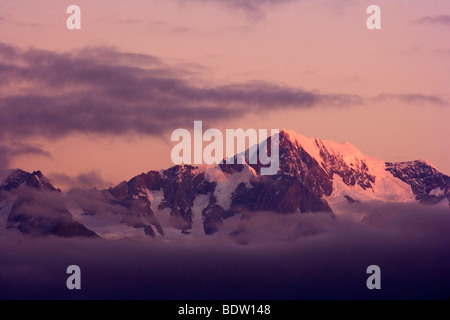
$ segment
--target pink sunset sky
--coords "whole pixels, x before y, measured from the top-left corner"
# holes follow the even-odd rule
[[[19,168],[29,171],[42,170],[58,187],[108,187],[146,171],[171,167],[171,132],[180,127],[191,129],[195,120],[203,120],[207,125],[219,128],[287,128],[307,136],[340,142],[349,141],[366,154],[388,161],[428,160],[444,173],[450,174],[450,89],[450,0],[413,1],[309,0],[82,0],[60,1],[2,0],[0,6],[0,169]],[[66,27],[66,8],[73,4],[80,6],[82,30],[69,31]],[[382,30],[367,30],[367,7],[373,3],[381,7]]]

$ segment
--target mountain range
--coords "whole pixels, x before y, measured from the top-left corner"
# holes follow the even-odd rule
[[[65,193],[58,189],[39,171],[29,173],[19,169],[12,171],[0,186],[0,229],[7,232],[39,237],[50,235],[60,237],[79,237],[113,239],[136,237],[206,236],[220,235],[229,236],[239,231],[239,222],[253,214],[268,212],[284,215],[296,215],[304,213],[325,213],[331,216],[338,216],[350,211],[357,212],[359,204],[373,201],[392,202],[417,202],[426,205],[444,205],[450,209],[450,177],[440,172],[430,163],[424,160],[390,163],[366,155],[349,143],[342,143],[305,137],[289,130],[281,130],[279,136],[280,165],[278,173],[271,176],[260,175],[262,164],[229,164],[225,162],[216,166],[193,167],[189,165],[172,167],[166,170],[146,172],[107,190],[85,190],[75,189]],[[272,138],[268,137],[267,146],[272,143]],[[249,151],[235,156],[244,157]]]

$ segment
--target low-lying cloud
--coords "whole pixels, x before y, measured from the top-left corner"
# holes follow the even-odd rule
[[[70,176],[64,173],[50,173],[48,176],[51,181],[56,185],[60,186],[64,186],[74,188],[85,189],[100,188],[98,189],[106,188],[112,185],[113,183],[105,180],[99,172],[94,170],[89,172],[81,173],[75,176]]]
[[[449,252],[450,246],[450,219],[448,208],[413,204],[368,203],[353,206],[364,218],[362,222],[339,216],[333,218],[326,214],[283,216],[266,214],[256,215],[244,223],[255,241],[240,245],[233,240],[214,239],[190,242],[154,240],[140,242],[125,240],[113,242],[94,240],[65,240],[48,238],[40,240],[0,243],[0,298],[109,299],[352,299],[444,299],[450,296],[450,280],[447,275],[450,264]],[[82,291],[69,292],[65,287],[66,267],[73,264],[80,265],[82,272]],[[367,266],[376,264],[381,268],[382,290],[371,291],[366,288]],[[309,225],[322,230],[308,235],[301,231],[295,237],[284,237],[284,232],[295,236],[295,230]]]

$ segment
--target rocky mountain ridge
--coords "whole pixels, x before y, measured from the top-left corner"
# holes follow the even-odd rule
[[[227,219],[250,212],[270,211],[280,214],[300,214],[306,212],[326,212],[331,215],[338,214],[343,203],[348,205],[373,200],[386,201],[419,202],[432,205],[450,200],[450,177],[443,174],[426,161],[388,163],[365,155],[349,143],[340,144],[335,142],[305,137],[283,129],[279,135],[280,164],[277,174],[270,176],[260,175],[262,164],[226,164],[202,168],[191,166],[175,166],[165,170],[144,173],[107,190],[73,190],[64,197],[41,172],[28,173],[21,170],[14,171],[0,187],[0,202],[16,197],[7,219],[7,227],[17,229],[25,234],[92,237],[98,235],[89,229],[88,217],[100,217],[107,212],[120,218],[120,223],[138,230],[151,237],[164,236],[166,223],[186,234],[191,233],[196,215],[200,215],[204,234],[211,235],[217,233]],[[86,226],[71,217],[81,217]],[[57,198],[56,194],[63,198],[55,202],[47,199]],[[49,218],[47,210],[57,214]],[[270,136],[266,145],[273,143]],[[62,217],[59,225],[56,217]],[[204,200],[199,207],[199,198]],[[72,204],[70,209],[65,200]]]

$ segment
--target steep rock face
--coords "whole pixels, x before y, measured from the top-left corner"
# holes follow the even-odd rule
[[[256,181],[251,181],[251,187],[249,188],[244,184],[240,184],[233,194],[232,201],[232,210],[239,212],[248,210],[253,211],[274,211],[279,213],[314,212],[324,211],[331,212],[331,209],[324,198],[315,192],[308,189],[298,180],[292,176],[283,174],[270,177],[261,177]]]
[[[152,171],[140,175],[127,182],[123,182],[116,187],[103,191],[106,196],[109,194],[113,202],[121,205],[129,209],[130,214],[124,215],[124,222],[135,227],[146,227],[146,234],[152,235],[149,224],[154,226],[161,235],[165,235],[163,229],[151,208],[151,202],[150,197],[152,191],[162,191],[164,196],[163,200],[158,206],[159,211],[169,207],[172,221],[180,230],[186,231],[192,228],[192,208],[197,195],[208,194],[214,192],[215,184],[207,181],[204,172],[199,172],[197,168],[192,166],[175,166],[161,172],[156,171]]]
[[[142,196],[146,194],[147,190],[160,190],[162,185],[162,176],[160,172],[154,171],[149,171],[151,172],[141,174],[132,179],[128,182],[123,182],[117,186],[113,188],[108,189],[108,192],[112,194],[115,198],[122,199],[130,195]]]
[[[349,164],[343,159],[343,155],[339,154],[333,150],[329,150],[321,140],[316,139],[316,143],[320,151],[320,155],[322,159],[322,165],[331,177],[335,174],[341,177],[344,183],[349,186],[353,186],[357,185],[365,190],[372,187],[375,182],[376,177],[370,174],[368,166],[365,160],[359,159],[355,159],[354,163]]]
[[[304,146],[297,140],[284,131],[280,131],[280,144],[279,148],[280,156],[280,173],[294,177],[298,181],[316,197],[329,196],[332,191],[332,175],[323,168],[318,161],[312,154],[308,153]]]
[[[145,234],[155,238],[156,235],[153,229],[154,226],[159,234],[164,235],[164,232],[162,227],[151,208],[151,203],[148,197],[149,190],[158,190],[161,188],[162,178],[161,172],[151,171],[145,174],[142,174],[132,179],[128,182],[123,182],[114,188],[103,191],[106,201],[108,201],[112,204],[121,206],[126,209],[123,213],[122,222],[130,226],[137,228],[145,228]]]
[[[345,185],[349,187],[357,186],[363,190],[372,189],[377,177],[371,173],[370,166],[359,151],[349,144],[336,144],[318,139],[307,138],[289,131],[282,130],[279,135],[279,148],[280,156],[278,173],[273,176],[260,176],[261,164],[230,165],[232,168],[222,165],[224,172],[231,174],[242,170],[245,165],[251,166],[258,175],[251,182],[251,188],[241,185],[236,190],[233,196],[233,207],[254,211],[261,210],[275,211],[281,213],[332,211],[327,201],[333,192],[334,180],[335,175],[340,177]],[[269,137],[267,144],[269,150],[272,143],[272,137]],[[245,155],[248,157],[248,150]]]
[[[392,173],[392,175],[410,185],[413,192],[419,202],[430,204],[434,204],[446,198],[450,200],[450,195],[449,191],[450,187],[450,177],[438,172],[437,169],[432,166],[425,161],[417,160],[416,161],[392,163],[386,162],[386,171]]]
[[[202,212],[205,219],[205,232],[212,235],[222,224],[225,219],[243,212],[272,211],[282,214],[290,214],[300,212],[333,212],[327,202],[326,197],[332,194],[333,186],[332,173],[327,172],[303,147],[299,142],[289,136],[287,132],[281,131],[278,138],[280,156],[278,173],[271,176],[265,176],[259,175],[263,166],[259,161],[255,164],[249,164],[249,150],[234,157],[234,163],[226,162],[220,164],[220,169],[229,181],[228,184],[232,184],[235,177],[244,176],[242,172],[251,172],[249,181],[238,183],[231,194],[231,204],[229,209],[222,207],[216,203],[215,195],[211,196],[209,206]],[[267,141],[267,150],[271,149],[272,139],[270,136]],[[238,157],[245,158],[245,163],[238,164]],[[256,150],[259,154],[260,146],[258,146]]]
[[[7,229],[14,228],[27,235],[34,236],[45,236],[50,235],[67,238],[78,237],[97,238],[98,236],[83,225],[73,220],[72,216],[61,199],[60,194],[60,190],[55,188],[45,176],[40,171],[31,173],[20,170],[15,170],[5,181],[0,187],[0,192],[2,192],[3,198],[15,199],[7,219]]]
[[[164,199],[159,207],[159,209],[170,208],[170,215],[175,219],[173,220],[177,227],[185,231],[191,229],[192,225],[192,208],[197,195],[202,195],[211,194],[215,188],[215,184],[207,181],[204,172],[199,172],[197,168],[192,166],[175,166],[163,172],[163,177],[162,188],[164,192]]]
[[[249,164],[258,174],[251,182],[251,187],[249,188],[242,184],[238,187],[233,195],[232,208],[240,210],[244,209],[254,211],[274,211],[279,213],[312,212],[317,212],[321,211],[330,212],[332,211],[324,197],[331,195],[333,188],[332,172],[329,172],[322,167],[317,160],[310,155],[299,142],[294,139],[285,131],[281,131],[279,135],[279,149],[280,157],[278,174],[271,176],[259,176],[262,164]],[[267,143],[269,151],[272,143],[272,139],[270,136]],[[235,170],[240,170],[238,166]]]

